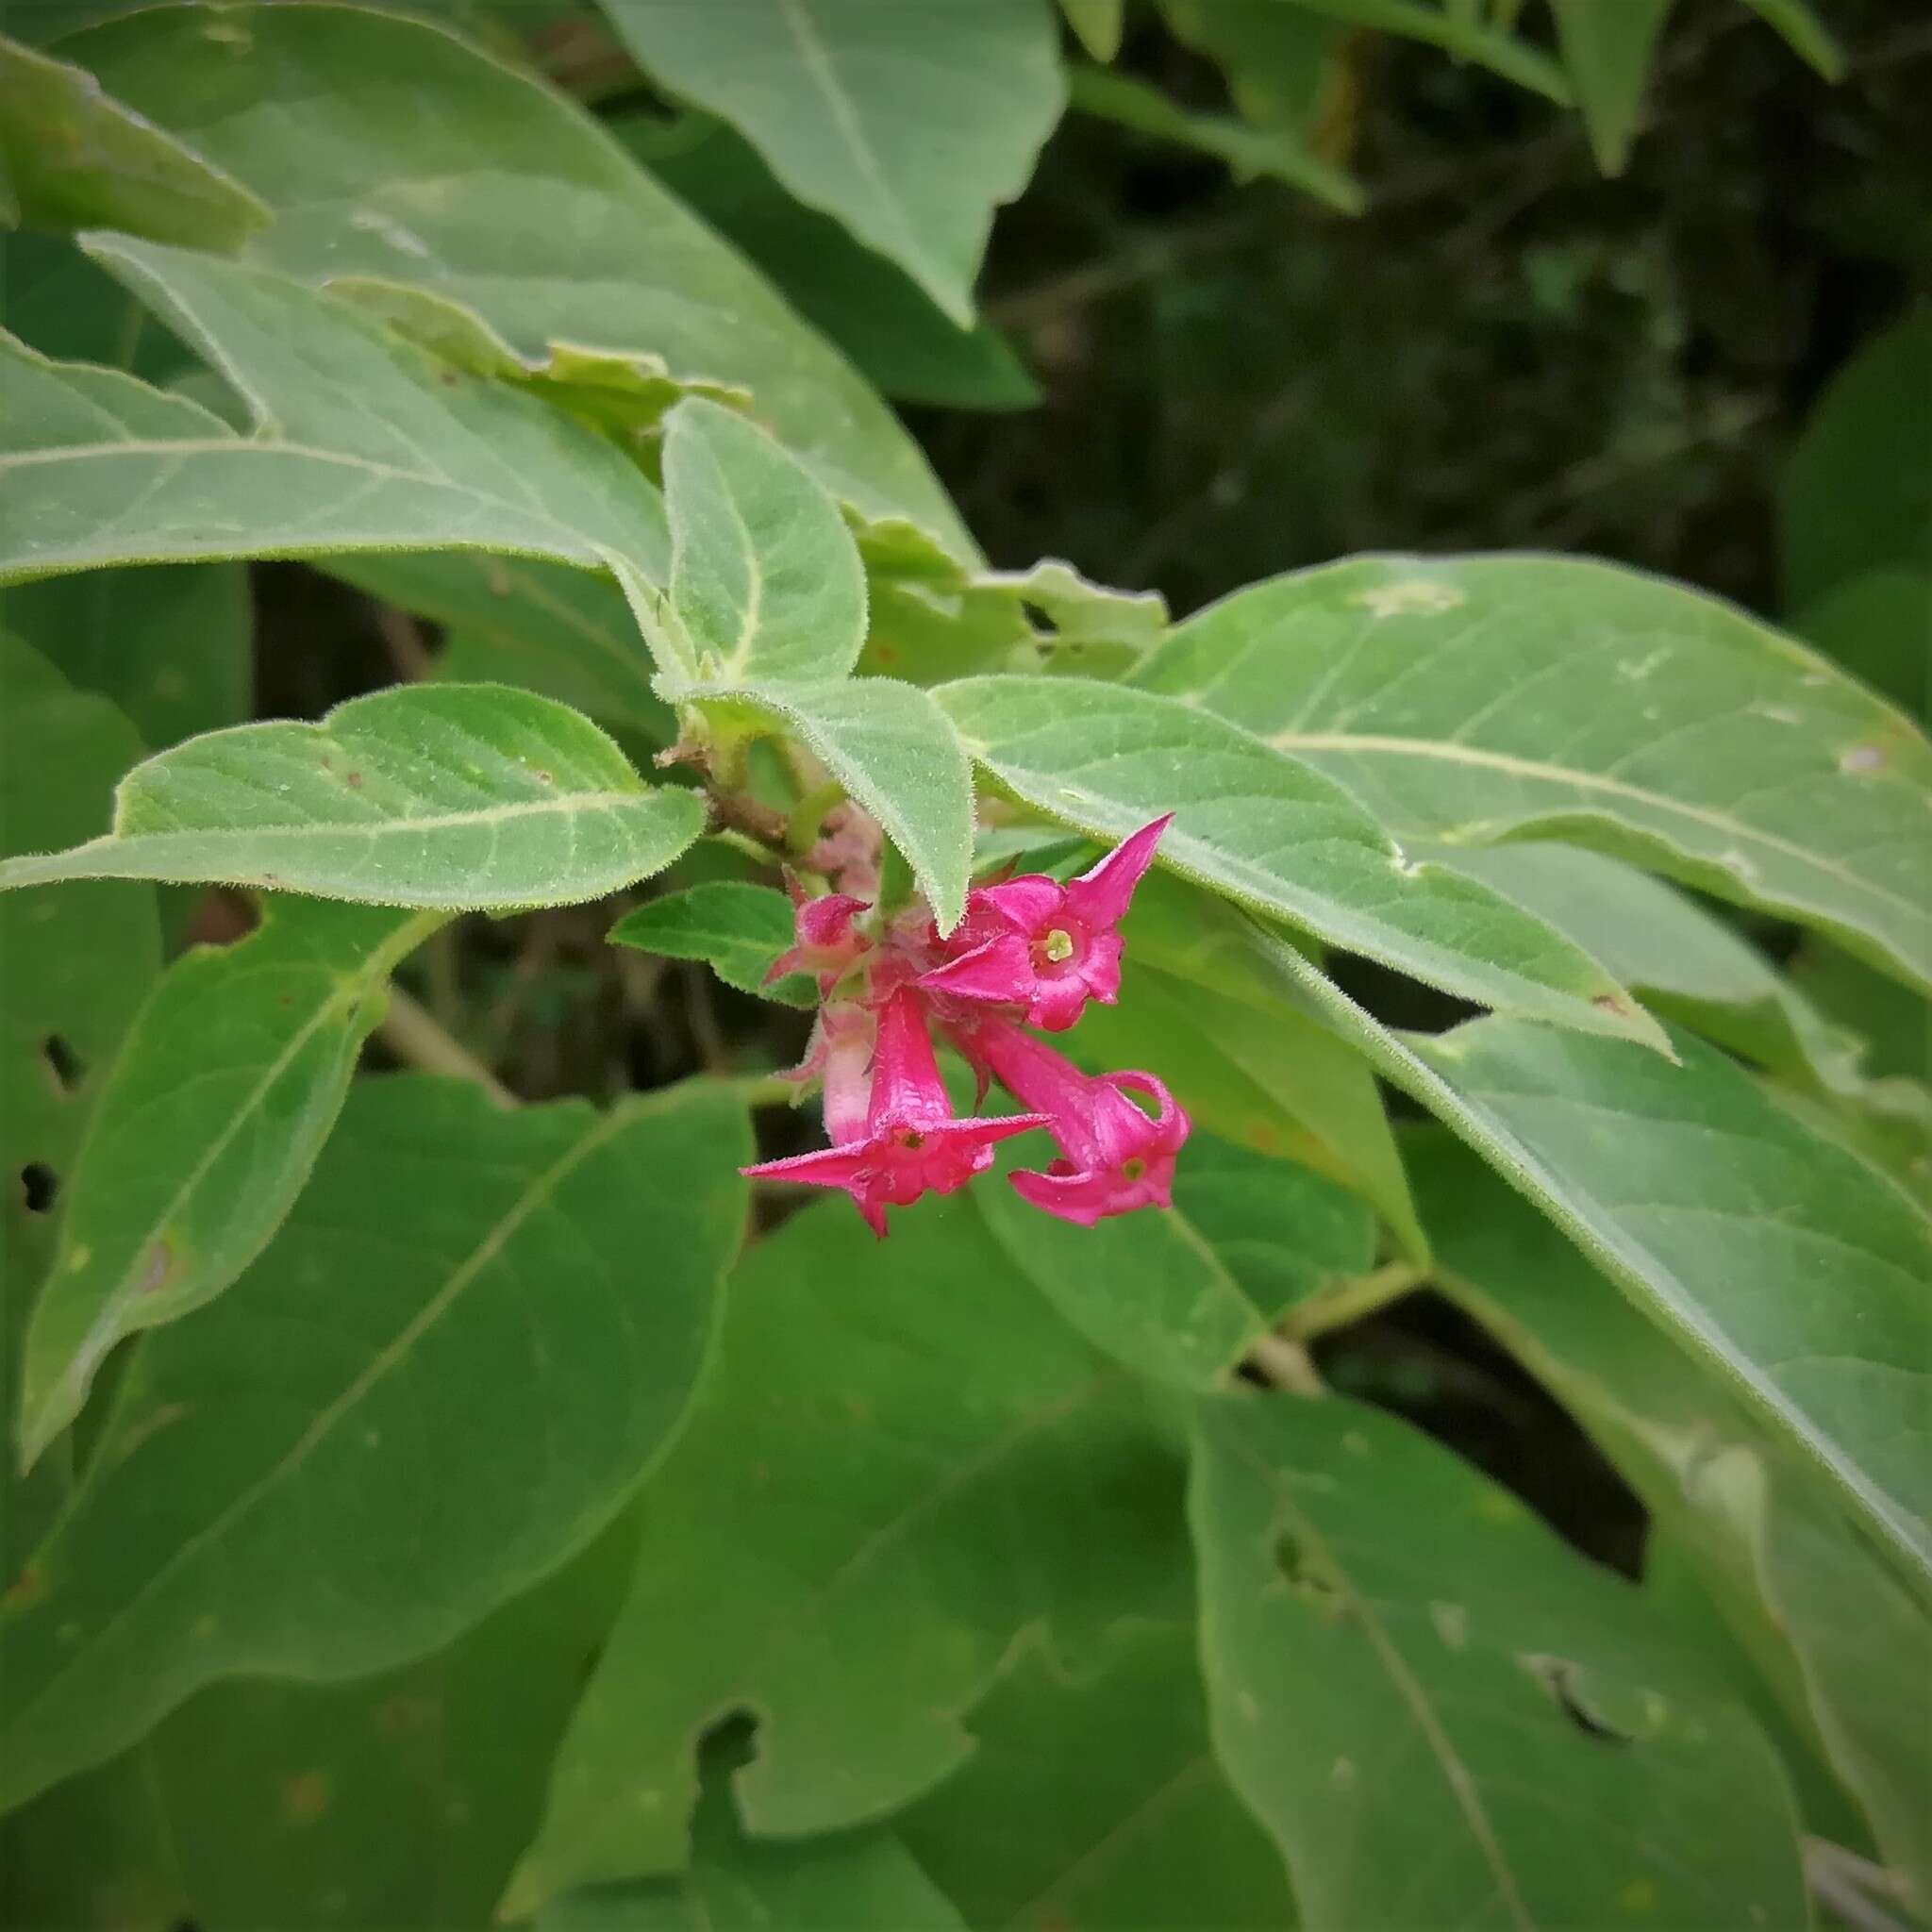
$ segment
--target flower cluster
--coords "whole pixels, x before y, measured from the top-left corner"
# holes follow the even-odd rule
[[[844,890],[807,897],[794,881],[795,943],[773,965],[772,977],[801,972],[815,976],[822,999],[807,1057],[792,1077],[821,1081],[829,1148],[744,1169],[747,1176],[845,1190],[877,1235],[886,1234],[886,1208],[956,1191],[991,1165],[996,1142],[1040,1127],[1050,1133],[1061,1153],[1043,1172],[1017,1171],[1010,1179],[1024,1200],[1082,1226],[1144,1206],[1167,1207],[1176,1156],[1190,1130],[1189,1119],[1158,1079],[1141,1071],[1086,1075],[1026,1026],[1060,1033],[1075,1024],[1090,998],[1111,1005],[1120,991],[1121,921],[1169,819],[1143,826],[1088,872],[1066,883],[1029,874],[973,891],[959,927],[942,938],[923,903],[884,920],[865,899]],[[955,1046],[978,1076],[980,1099],[996,1079],[1029,1111],[1005,1116],[956,1117],[937,1066],[934,1032]],[[841,884],[872,884],[864,866],[844,865]]]

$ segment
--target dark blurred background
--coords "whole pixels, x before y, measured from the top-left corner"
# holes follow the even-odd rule
[[[1598,175],[1578,116],[1433,49],[1383,35],[1352,35],[1324,109],[1321,141],[1369,186],[1370,212],[1346,219],[1277,182],[1235,185],[1222,166],[1075,113],[1062,122],[1027,192],[997,221],[985,286],[988,318],[1009,331],[1045,394],[1035,410],[999,416],[915,408],[908,414],[989,553],[1005,565],[1061,553],[1102,580],[1164,589],[1178,614],[1255,577],[1363,548],[1547,547],[1597,554],[1703,583],[1766,612],[1778,609],[1772,501],[1779,466],[1822,386],[1851,354],[1932,288],[1932,9],[1915,0],[1834,0],[1826,14],[1847,52],[1847,77],[1830,87],[1736,0],[1686,0],[1672,12],[1650,86],[1646,124],[1621,179]],[[1194,108],[1225,106],[1222,76],[1147,17],[1133,17],[1122,64]]]

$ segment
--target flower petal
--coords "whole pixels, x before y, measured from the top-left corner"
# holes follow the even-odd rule
[[[1093,928],[1113,927],[1127,911],[1134,890],[1153,860],[1157,844],[1174,816],[1171,812],[1136,831],[1085,874],[1072,881],[1065,890],[1067,908]]]

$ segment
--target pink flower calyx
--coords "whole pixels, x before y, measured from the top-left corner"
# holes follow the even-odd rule
[[[1049,1031],[1062,1031],[1074,1024],[1090,997],[1110,1005],[1118,998],[1123,942],[1117,928],[1173,815],[1169,813],[1136,831],[1086,873],[1064,885],[1043,874],[1024,874],[971,892],[965,921],[948,944],[953,955],[920,978],[921,987],[962,1000],[1018,1008],[1027,1023]]]
[[[955,1035],[967,1057],[991,1073],[1024,1105],[1043,1117],[1063,1156],[1043,1172],[1020,1171],[1009,1176],[1016,1191],[1032,1205],[1076,1224],[1091,1226],[1098,1220],[1145,1207],[1169,1208],[1175,1159],[1191,1130],[1191,1121],[1163,1084],[1151,1074],[1130,1071],[1088,1076],[1055,1050],[1000,1017],[990,1016],[970,1030],[959,1028]],[[1127,1095],[1138,1091],[1156,1103],[1152,1117]]]
[[[827,1094],[827,1125],[836,1144],[827,1149],[741,1169],[747,1177],[843,1189],[877,1236],[886,1235],[888,1206],[908,1206],[927,1193],[951,1193],[991,1165],[994,1143],[1045,1123],[1038,1114],[989,1119],[958,1119],[952,1114],[916,991],[904,987],[878,1006],[863,1123],[851,1121],[853,1088],[848,1065],[843,1071],[835,1109],[833,1069],[835,1056],[855,1051],[859,1023],[845,1018],[825,1028],[823,1044]],[[854,1126],[860,1130],[841,1142],[840,1129]]]
[[[868,949],[868,938],[854,926],[855,916],[868,909],[867,901],[841,892],[808,896],[795,875],[788,869],[784,877],[794,909],[794,944],[775,959],[764,977],[767,984],[792,973],[808,973],[817,979],[822,996],[829,993],[847,969]]]

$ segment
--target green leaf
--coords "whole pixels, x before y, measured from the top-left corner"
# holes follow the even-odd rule
[[[622,919],[607,935],[608,941],[668,957],[707,962],[723,981],[743,991],[805,1008],[817,1005],[817,991],[808,974],[793,973],[768,984],[767,975],[775,959],[794,942],[794,912],[786,895],[768,887],[730,880],[713,880],[647,901]]]
[[[481,1926],[541,1805],[544,1770],[580,1687],[582,1672],[613,1618],[636,1545],[629,1511],[583,1554],[527,1593],[502,1607],[445,1651],[402,1669],[338,1687],[251,1681],[212,1685],[197,1693],[125,1756],[61,1785],[0,1824],[0,1868],[11,1924],[65,1927],[174,1924],[284,1928]]]
[[[694,398],[679,404],[668,418],[663,455],[666,504],[672,535],[668,623],[650,632],[669,661],[664,669],[708,685],[829,681],[844,676],[856,663],[866,631],[865,581],[857,548],[835,504],[801,465],[756,425],[714,403]]]
[[[1932,574],[1932,315],[1916,315],[1874,338],[1833,377],[1783,471],[1778,495],[1782,570],[1787,606],[1799,612],[1847,580],[1882,568]]]
[[[1551,0],[1563,61],[1600,170],[1610,176],[1623,173],[1640,116],[1643,91],[1653,53],[1673,0],[1626,0],[1609,8],[1586,0]]]
[[[1408,1146],[1439,1256],[1438,1286],[1482,1322],[1580,1421],[1642,1498],[1658,1534],[1678,1540],[1793,1719],[1858,1794],[1888,1859],[1916,1888],[1919,1909],[1932,1897],[1932,1827],[1922,1798],[1932,1783],[1932,1606],[1918,1598],[1839,1507],[1829,1488],[1744,1407],[1725,1379],[1677,1348],[1626,1305],[1557,1232],[1447,1139],[1429,1135]]]
[[[536,1932],[764,1932],[773,1926],[840,1932],[964,1932],[964,1921],[891,1833],[876,1829],[834,1839],[813,1840],[795,1846],[724,1843],[699,1850],[690,1874],[657,1884],[582,1890],[553,1901],[535,1916]]]
[[[300,1],[231,7],[211,44],[207,15],[192,8],[148,8],[71,37],[62,51],[93,69],[108,89],[160,126],[187,133],[199,151],[246,183],[281,217],[252,246],[254,258],[311,281],[361,275],[415,282],[476,310],[522,354],[541,358],[556,341],[661,355],[674,375],[749,386],[763,416],[832,488],[875,512],[915,515],[967,558],[974,546],[916,446],[863,381],[741,259],[641,171],[587,114],[516,70],[423,21]]]
[[[1200,1391],[1221,1388],[1264,1332],[1289,1308],[1369,1268],[1374,1255],[1374,1226],[1364,1207],[1321,1176],[1196,1132],[1189,1141],[1176,1169],[1173,1208],[1113,1218],[1083,1229],[1043,1214],[1002,1185],[985,1187],[979,1208],[1015,1274],[1030,1282],[1097,1348],[1152,1380]],[[1044,1157],[1022,1144],[1000,1162],[1000,1174],[1038,1165]]]
[[[45,653],[73,683],[112,700],[133,723],[146,745],[158,750],[199,733],[239,723],[252,711],[251,609],[245,571],[236,565],[209,564],[158,570],[102,570],[8,589],[4,612],[9,628]]]
[[[1845,72],[1843,54],[1807,0],[1744,0],[1760,17],[1785,39],[1789,45],[1827,80],[1837,81]]]
[[[1880,567],[1843,579],[1796,610],[1791,620],[1793,631],[1924,724],[1932,720],[1932,666],[1925,640],[1932,635],[1932,562],[1924,568]]]
[[[1346,27],[1292,5],[1230,6],[1224,0],[1158,0],[1160,10],[1176,38],[1223,67],[1236,106],[1246,120],[1260,127],[1283,129],[1306,141],[1313,138],[1335,89]]]
[[[1441,850],[1441,861],[1475,876],[1563,931],[1639,993],[1652,1010],[1693,1028],[1736,1053],[1814,1089],[1851,1092],[1860,1086],[1856,1040],[1827,1023],[1781,973],[1730,926],[1669,884],[1598,853],[1540,841],[1469,851]]]
[[[106,1071],[161,965],[155,892],[144,885],[103,883],[0,896],[0,946],[5,995],[0,1001],[0,1418],[11,1441],[21,1335],[31,1297],[52,1259],[60,1191],[72,1180],[75,1155]],[[6,632],[0,636],[0,853],[85,835],[140,745],[125,718],[102,698],[72,689],[54,667]],[[58,1501],[65,1472],[52,1457],[23,1485],[9,1453],[0,1456],[0,1578],[10,1579]]]
[[[209,734],[139,764],[118,787],[112,830],[70,851],[0,862],[0,890],[64,878],[107,877],[225,881],[383,905],[448,909],[556,905],[594,898],[665,868],[700,834],[704,807],[691,791],[646,786],[606,735],[566,708],[501,687],[428,684],[388,689],[337,707],[319,724],[274,721]]]
[[[1476,1022],[1413,1047],[1503,1143],[1523,1147],[1592,1238],[1588,1245],[1636,1291],[1640,1306],[1737,1380],[1847,1489],[1921,1568],[1932,1574],[1932,1473],[1923,1450],[1932,1427],[1932,1371],[1926,1363],[1922,1286],[1932,1259],[1932,1221],[1855,1157],[1810,1133],[1764,1095],[1722,1054],[1680,1035],[1681,1067],[1618,1052],[1499,1022]]]
[[[948,685],[939,694],[974,758],[995,779],[1039,809],[1098,837],[1120,839],[1158,814],[1176,813],[1158,854],[1164,865],[1254,909],[1293,921],[1330,941],[1480,1004],[1648,1041],[1660,1041],[1658,1030],[1603,969],[1552,929],[1474,882],[1407,857],[1333,781],[1198,708],[1139,691],[1076,681],[992,675]]]
[[[446,626],[447,636],[433,663],[437,678],[453,682],[508,683],[582,710],[606,725],[634,732],[655,746],[668,746],[676,735],[673,712],[652,691],[653,663],[624,594],[608,577],[528,558],[444,552],[396,557],[373,553],[326,559],[328,572],[401,608]],[[668,539],[664,555],[653,562],[652,579],[660,583],[668,563]]]
[[[1567,1548],[1518,1501],[1400,1420],[1333,1396],[1314,1402],[1279,1394],[1200,1404],[1190,1508],[1200,1565],[1203,1650],[1215,1749],[1235,1784],[1282,1848],[1310,1923],[1330,1925],[1606,1925],[1645,1917],[1673,1925],[1799,1928],[1809,1923],[1790,1799],[1774,1755],[1744,1709],[1715,1684],[1698,1650],[1680,1645],[1643,1592]]]
[[[901,265],[962,328],[973,319],[972,290],[995,207],[1018,195],[1062,106],[1052,17],[1034,0],[979,0],[971,8],[919,12],[878,8],[864,0],[740,0],[726,12],[658,0],[600,0],[620,37],[657,81],[732,122],[765,158],[782,185],[805,205],[832,213],[864,243]]]
[[[1041,1630],[1071,1656],[1175,1574],[1177,1471],[1127,1378],[1108,1369],[1011,1269],[964,1196],[932,1203],[879,1244],[841,1202],[805,1210],[753,1252],[734,1278],[716,1372],[676,1455],[653,1483],[636,1586],[586,1692],[557,1764],[547,1819],[501,1909],[514,1917],[569,1888],[671,1871],[685,1862],[688,1820],[697,1790],[692,1742],[709,1724],[745,1707],[759,1718],[760,1748],[733,1789],[751,1835],[790,1838],[876,1818],[935,1785],[971,1754],[964,1720],[1023,1630]]]
[[[899,266],[860,244],[836,220],[803,206],[784,191],[755,149],[723,123],[692,110],[668,125],[660,115],[641,113],[616,118],[610,130],[680,201],[747,255],[807,320],[824,332],[882,392],[896,399],[974,409],[1020,409],[1039,403],[1041,393],[1006,338],[986,324],[961,330]]]
[[[1595,562],[1531,557],[1480,558],[1366,558],[1275,579],[1236,593],[1174,632],[1136,679],[1225,717],[1344,783],[1398,838],[1469,846],[1527,837],[1559,838],[1657,868],[1707,891],[1818,925],[1903,976],[1932,985],[1932,844],[1924,837],[1932,750],[1907,722],[1799,645],[1721,602],[1679,586]]]
[[[1291,4],[1328,19],[1415,39],[1474,63],[1561,105],[1571,98],[1559,67],[1540,50],[1507,31],[1471,22],[1424,0],[1287,0]]]
[[[1124,25],[1124,0],[1060,0],[1060,11],[1085,52],[1094,60],[1104,63],[1111,62],[1119,52]]]
[[[469,375],[382,328],[358,309],[274,273],[120,238],[93,236],[89,251],[214,362],[247,404],[258,433],[245,439],[199,408],[104,371],[49,362],[0,339],[27,406],[26,423],[12,425],[0,478],[23,505],[0,556],[0,575],[36,575],[102,563],[418,547],[506,549],[619,573],[629,588],[661,550],[658,498],[633,463],[608,442],[517,390]]]
[[[1922,1322],[1913,1307],[1928,1241],[1925,1215],[1861,1159],[1796,1121],[1722,1054],[1678,1034],[1682,1065],[1498,1019],[1474,1023],[1434,1041],[1393,1036],[1291,948],[1257,931],[1253,953],[1274,969],[1284,998],[1323,1018],[1387,1079],[1436,1115],[1541,1209],[1646,1312],[1754,1398],[1760,1415],[1824,1472],[1914,1573],[1932,1574],[1922,1524],[1926,1474],[1907,1431],[1926,1399]],[[1847,1353],[1853,1325],[1860,1356]]]
[[[1132,75],[1096,68],[1074,68],[1069,75],[1069,105],[1074,110],[1103,119],[1160,141],[1195,149],[1224,160],[1239,182],[1272,176],[1302,189],[1341,213],[1357,214],[1368,205],[1368,194],[1355,178],[1314,152],[1288,128],[1252,125],[1231,116],[1191,112],[1176,106],[1155,86]]]
[[[704,708],[737,715],[755,726],[788,731],[796,736],[877,822],[908,862],[943,931],[950,931],[963,912],[973,846],[973,791],[970,761],[950,719],[928,691],[884,678],[861,677],[820,686],[763,685],[704,694]]]
[[[92,75],[0,37],[0,181],[10,186],[14,222],[50,229],[106,225],[151,239],[224,250],[236,248],[272,218],[270,208],[240,183],[101,90]]]
[[[174,963],[144,1007],[105,1080],[67,1193],[58,1253],[25,1334],[18,1429],[21,1461],[30,1465],[80,1411],[100,1362],[127,1335],[175,1320],[220,1294],[265,1247],[305,1182],[341,1108],[362,1042],[379,1019],[388,973],[442,917],[271,899],[257,931],[228,948],[199,948]]]
[[[8,1686],[0,1803],[13,1804],[121,1748],[200,1685],[239,1674],[324,1681],[375,1672],[436,1649],[591,1541],[678,1429],[711,1341],[719,1281],[741,1237],[746,1195],[734,1169],[751,1151],[741,1110],[719,1090],[689,1085],[600,1116],[580,1102],[500,1113],[472,1086],[405,1075],[360,1085],[279,1237],[223,1298],[138,1344],[84,1487],[0,1608],[0,1664]]]
[[[1209,894],[1158,873],[1143,880],[1122,929],[1127,947],[1127,992],[1114,1007],[1090,1004],[1071,1048],[1092,1065],[1145,1065],[1167,1082],[1199,1125],[1275,1159],[1291,1159],[1339,1182],[1373,1205],[1414,1260],[1426,1261],[1428,1252],[1374,1078],[1364,1059],[1318,1022],[1283,1004],[1271,974],[1249,959],[1249,922]]]
[[[1192,1620],[1149,1611],[1069,1670],[1033,1649],[1020,1656],[974,1713],[977,1751],[965,1766],[895,1822],[902,1838],[974,1926],[1024,1932],[1147,1932],[1147,1928],[1194,1926],[1224,1932],[1279,1932],[1296,1920],[1279,1856],[1229,1788],[1209,1750]]]

